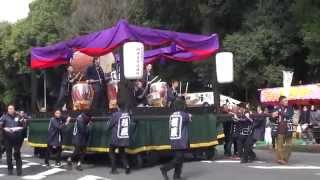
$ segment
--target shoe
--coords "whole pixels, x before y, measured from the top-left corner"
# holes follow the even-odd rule
[[[44,164],[48,167],[50,166],[49,161],[45,160]]]
[[[167,174],[167,171],[162,168],[160,168],[161,173],[164,179],[165,180],[169,180],[169,178]]]
[[[72,166],[72,162],[71,158],[68,158],[67,163],[68,166]]]
[[[281,165],[287,165],[287,163],[283,160],[278,160],[277,163]]]
[[[248,160],[246,160],[242,159],[240,162],[241,164],[248,163]]]
[[[21,170],[17,170],[17,176],[22,176],[22,171]]]
[[[13,175],[13,170],[8,170],[8,175]]]
[[[61,167],[61,163],[60,162],[56,162],[55,165],[57,167]]]
[[[120,173],[116,170],[112,170],[111,169],[110,174],[115,175],[119,174]]]
[[[83,170],[82,168],[81,165],[77,165],[76,168],[76,170],[80,171],[84,171]]]
[[[126,167],[128,168],[125,168],[125,174],[130,174],[131,170],[130,171],[130,167]]]

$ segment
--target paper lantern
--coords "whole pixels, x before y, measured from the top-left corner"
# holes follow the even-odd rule
[[[221,52],[216,54],[216,65],[217,81],[220,83],[229,83],[233,82],[234,78],[233,73],[233,54],[230,52]]]
[[[126,79],[141,79],[143,78],[143,74],[144,56],[144,46],[142,43],[138,42],[128,42],[124,44],[123,49],[123,55],[124,71],[124,75]]]

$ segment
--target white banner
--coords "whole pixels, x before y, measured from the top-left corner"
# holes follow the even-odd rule
[[[292,82],[293,76],[293,72],[291,71],[283,71],[283,86],[285,90],[285,94],[284,94],[287,98],[289,95],[289,93],[290,89],[289,91]]]
[[[291,71],[283,71],[283,87],[290,87],[292,82],[293,76],[293,72]]]

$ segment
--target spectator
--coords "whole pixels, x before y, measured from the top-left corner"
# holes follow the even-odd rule
[[[310,113],[310,121],[312,128],[313,136],[315,140],[316,143],[319,144],[320,144],[320,109],[313,106],[312,108],[311,106],[312,111]]]
[[[307,144],[312,143],[312,133],[310,127],[309,129],[310,119],[310,112],[307,107],[308,106],[303,106],[303,108],[300,114],[299,123],[301,128],[302,136],[303,140],[306,141]]]

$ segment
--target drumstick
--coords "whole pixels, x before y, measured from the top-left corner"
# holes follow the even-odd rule
[[[185,92],[187,95],[188,89],[188,83],[187,81]]]
[[[149,82],[150,84],[154,82],[158,77],[157,75],[155,78],[154,78],[150,81]]]
[[[182,89],[181,91],[182,87],[182,84],[180,80],[179,84],[180,84],[179,90],[180,89],[179,93],[181,96]]]
[[[83,75],[82,73],[78,81],[79,83],[83,77]]]

